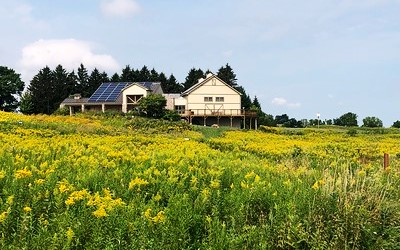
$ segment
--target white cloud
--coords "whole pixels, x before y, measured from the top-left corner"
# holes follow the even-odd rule
[[[274,99],[270,102],[274,105],[277,106],[282,106],[292,108],[299,108],[301,105],[301,103],[294,103],[288,102],[285,98],[277,97],[276,98],[272,98]]]
[[[53,68],[60,64],[65,68],[69,70],[77,69],[82,62],[88,69],[98,68],[99,70],[110,71],[116,71],[120,68],[116,60],[112,56],[105,54],[95,54],[92,50],[93,45],[88,42],[71,39],[66,39],[64,40],[40,40],[25,46],[22,50],[22,57],[19,62],[21,69],[21,73],[25,79],[25,81],[30,80],[33,75],[37,73],[37,71],[46,66]]]
[[[109,16],[114,17],[112,16],[121,17],[127,17],[137,13],[140,11],[140,7],[138,3],[136,1],[132,0],[103,0],[101,4],[101,9],[103,13],[107,16]]]

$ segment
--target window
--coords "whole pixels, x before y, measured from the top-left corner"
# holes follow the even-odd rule
[[[213,101],[213,97],[204,97],[204,102],[212,102]]]
[[[175,105],[175,109],[179,114],[183,114],[185,111],[185,105]]]
[[[224,97],[216,97],[216,102],[224,102]]]

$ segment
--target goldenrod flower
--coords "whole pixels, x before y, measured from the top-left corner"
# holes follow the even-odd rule
[[[108,214],[107,214],[105,209],[104,206],[100,206],[97,210],[92,213],[96,218],[100,218],[108,216]]]
[[[29,206],[25,206],[23,209],[24,212],[28,213],[32,211],[32,210]]]
[[[220,186],[220,181],[218,180],[212,180],[210,184],[210,187],[214,189],[218,189]]]
[[[71,242],[74,236],[75,236],[74,231],[70,228],[72,227],[68,227],[68,231],[67,229],[66,234],[68,242]]]
[[[15,177],[16,179],[20,179],[28,177],[31,177],[32,176],[32,172],[31,171],[24,168],[24,169],[17,170],[15,173]]]
[[[137,186],[138,187],[147,185],[149,182],[141,178],[137,177],[136,178],[130,181],[129,186],[129,190],[130,190]]]

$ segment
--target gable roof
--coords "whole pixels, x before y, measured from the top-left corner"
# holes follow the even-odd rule
[[[211,79],[214,78],[218,79],[220,81],[228,87],[232,89],[234,91],[240,95],[242,95],[239,91],[234,88],[212,73],[208,73],[206,79],[205,79],[197,83],[188,89],[183,92],[182,92],[181,96],[186,96],[193,92],[193,91],[197,89],[203,85]]]

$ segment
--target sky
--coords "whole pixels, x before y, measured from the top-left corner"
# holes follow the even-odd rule
[[[297,119],[316,119],[319,112],[321,120],[337,118],[348,112],[357,113],[360,126],[364,117],[371,116],[379,117],[387,128],[400,118],[400,0],[195,0],[0,0],[0,21],[2,25],[0,40],[0,65],[9,67],[19,72],[26,84],[46,65],[54,69],[59,63],[70,71],[76,70],[82,62],[90,71],[96,67],[110,74],[119,73],[127,64],[136,69],[146,66],[176,77],[179,82],[184,82],[188,72],[193,67],[214,72],[228,63],[236,74],[239,83],[252,98],[257,97],[265,113],[276,115],[286,114]]]

